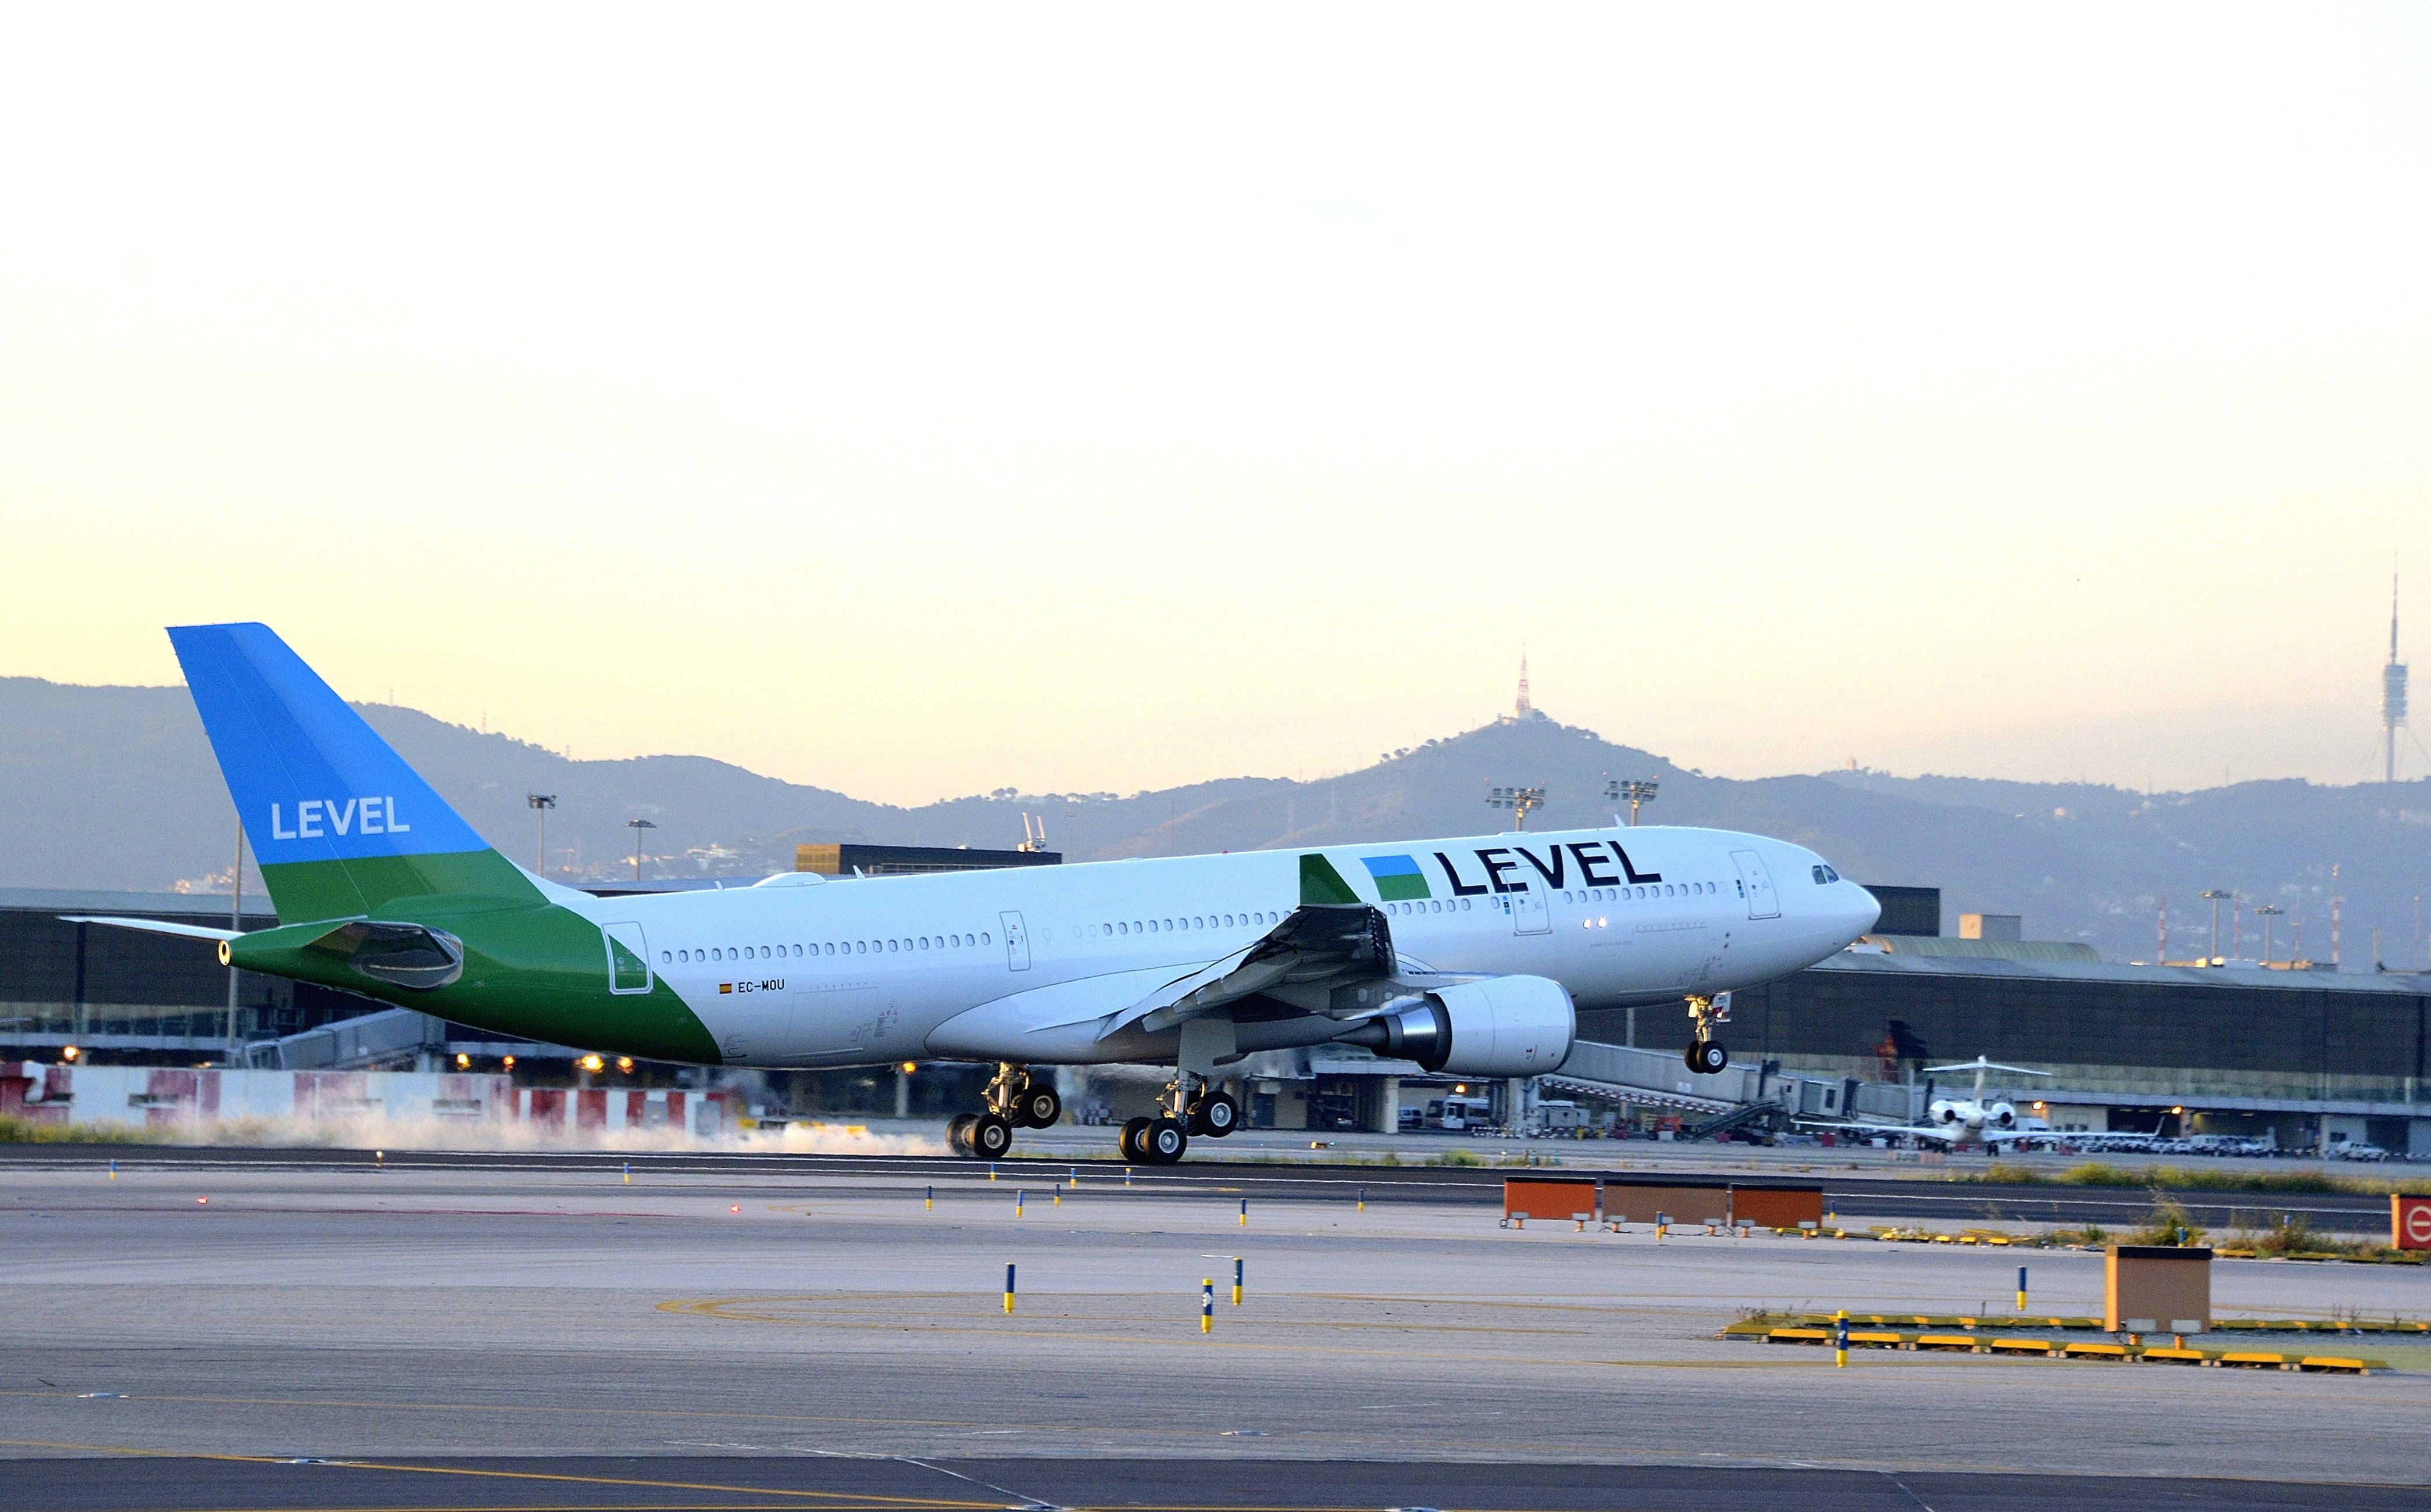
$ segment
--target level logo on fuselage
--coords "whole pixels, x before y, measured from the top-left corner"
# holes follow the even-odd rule
[[[1465,881],[1452,857],[1440,850],[1433,855],[1444,871],[1455,897],[1527,891],[1529,885],[1523,864],[1542,876],[1548,888],[1616,886],[1662,882],[1661,872],[1638,872],[1619,843],[1597,841],[1551,845],[1546,858],[1525,846],[1482,847],[1473,852],[1485,878],[1481,882]],[[1569,883],[1572,857],[1576,857],[1576,883]],[[1617,862],[1622,874],[1615,875],[1606,869]]]

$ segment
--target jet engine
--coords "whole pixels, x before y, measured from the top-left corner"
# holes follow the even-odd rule
[[[2016,1127],[2017,1116],[2013,1105],[2006,1103],[1996,1103],[1988,1109],[1987,1122],[1989,1125],[2005,1130]]]
[[[1575,1034],[1575,1011],[1568,994],[1556,981],[1535,975],[1485,978],[1429,991],[1417,1003],[1359,1022],[1338,1038],[1366,1046],[1388,1057],[1413,1060],[1430,1072],[1479,1077],[1527,1076],[1554,1071],[1568,1055]]]

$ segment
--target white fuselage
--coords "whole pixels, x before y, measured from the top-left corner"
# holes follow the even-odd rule
[[[1779,977],[1839,951],[1876,920],[1876,901],[1800,846],[1729,831],[1647,827],[1523,834],[822,882],[794,873],[751,888],[583,900],[574,906],[643,952],[658,980],[677,991],[712,1031],[728,1064],[839,1066],[938,1056],[1079,1062],[1140,1058],[1138,1046],[1099,1045],[1087,1024],[1259,940],[1302,902],[1302,857],[1321,854],[1360,898],[1384,910],[1403,972],[1548,976],[1584,1009],[1709,995]],[[1333,1032],[1323,1019],[1244,1033],[1241,1049],[1321,1041]]]

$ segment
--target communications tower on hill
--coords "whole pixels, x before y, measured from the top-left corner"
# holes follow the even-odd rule
[[[1527,656],[1523,647],[1514,716],[1515,720],[1525,720],[1534,712],[1527,668]],[[2394,641],[2392,638],[2392,661]]]
[[[2398,659],[2398,580],[2393,573],[2391,623],[2389,660],[2384,670],[2383,711],[2385,740],[2385,783],[2395,783],[2395,758],[2399,730],[2406,726],[2408,668]]]

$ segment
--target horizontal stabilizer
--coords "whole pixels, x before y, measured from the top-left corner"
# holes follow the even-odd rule
[[[216,941],[224,941],[239,938],[243,931],[139,918],[104,916],[59,916],[65,922],[99,924],[145,932]]]

